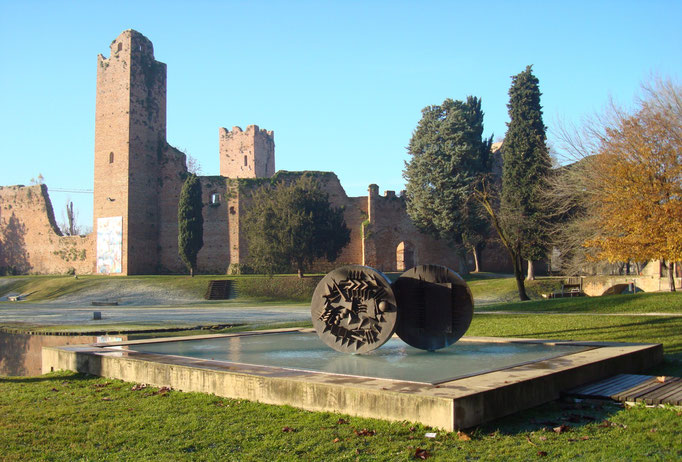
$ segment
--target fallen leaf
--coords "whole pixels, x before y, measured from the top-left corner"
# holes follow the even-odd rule
[[[152,393],[152,395],[159,395],[164,396],[172,390],[168,387],[164,387],[166,386],[162,387],[155,392]]]
[[[51,391],[54,392],[58,392],[58,389],[54,388],[52,388]]]
[[[463,441],[470,441],[471,439],[471,437],[467,434],[463,432],[459,431],[457,432],[458,440]]]
[[[615,427],[626,428],[626,425],[621,424],[609,421],[610,420],[605,420],[600,424],[597,426],[600,427],[604,428],[611,427]]]
[[[415,432],[416,430],[416,428],[414,427],[410,427],[409,431],[411,432]]]
[[[546,441],[547,439],[547,437],[545,436],[539,436],[538,439],[542,441]]]
[[[431,456],[431,455],[426,449],[416,448],[416,450],[414,456],[415,459],[419,459],[424,460]]]
[[[102,401],[112,401],[112,398],[108,397],[104,397],[103,399],[102,397]]]
[[[337,422],[337,424],[341,425],[344,424],[349,424],[349,421],[342,418],[339,418]]]
[[[537,454],[539,457],[543,457],[547,456],[547,452],[543,451],[538,451]]]
[[[650,432],[653,433],[657,432],[657,428],[654,428],[650,429]]]
[[[333,442],[334,443],[338,443],[340,440],[338,437],[334,439]]]
[[[138,391],[147,388],[147,385],[145,384],[136,384],[131,387],[131,391]]]
[[[282,432],[293,432],[297,431],[295,429],[288,426],[286,426],[282,428]]]
[[[559,425],[561,426],[554,427],[553,430],[556,433],[560,434],[565,432],[569,430],[571,428],[567,425]]]
[[[656,378],[658,382],[663,383],[665,383],[666,379],[666,376],[659,376]]]
[[[534,446],[537,447],[537,445],[531,440],[529,436],[526,437],[528,443],[529,443]]]
[[[377,432],[373,430],[369,430],[365,428],[366,429],[358,430],[354,430],[354,433],[358,436],[374,436],[376,433]]]
[[[584,441],[590,439],[590,437],[588,436],[582,436],[580,439]]]

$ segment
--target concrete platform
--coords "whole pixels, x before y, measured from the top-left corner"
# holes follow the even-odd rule
[[[529,363],[437,384],[420,383],[330,374],[166,355],[133,352],[136,343],[169,342],[168,338],[103,344],[43,348],[43,372],[69,370],[157,386],[166,386],[177,390],[211,393],[221,396],[279,405],[285,404],[313,411],[325,411],[397,421],[413,421],[451,431],[476,425],[557,399],[562,392],[621,373],[638,373],[662,361],[663,351],[661,344],[634,344],[630,343],[561,341],[480,337],[467,337],[466,341],[548,343],[587,346],[591,349],[553,359]],[[191,337],[185,340],[246,335],[266,335],[273,332],[294,331],[310,331],[306,329],[282,329],[273,331]],[[182,341],[181,337],[169,341]]]

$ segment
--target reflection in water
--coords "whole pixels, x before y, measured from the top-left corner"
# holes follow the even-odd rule
[[[363,355],[354,355],[335,351],[328,347],[313,333],[280,333],[221,338],[131,345],[130,349],[138,352],[176,355],[204,359],[222,360],[242,363],[348,375],[383,378],[426,383],[434,383],[526,363],[554,358],[588,349],[584,346],[507,342],[498,343],[462,341],[441,350],[430,352],[413,348],[396,338],[390,340],[380,348]]]
[[[127,340],[127,336],[100,337],[76,335],[72,336],[54,335],[40,335],[9,333],[0,331],[0,375],[11,376],[33,376],[42,374],[42,346],[59,346],[95,343],[101,341],[114,341]]]

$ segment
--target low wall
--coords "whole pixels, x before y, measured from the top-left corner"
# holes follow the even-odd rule
[[[609,288],[619,285],[633,283],[637,289],[646,292],[650,292],[669,291],[670,285],[667,277],[647,276],[641,276],[632,275],[628,276],[605,276],[585,277],[583,280],[583,292],[589,296],[602,296]],[[675,278],[675,282],[676,288],[682,288],[682,278]]]
[[[63,236],[55,222],[54,213],[46,185],[37,185],[33,186],[16,186],[0,187],[0,272],[21,274],[61,274],[73,272],[80,274],[89,274],[94,272],[95,253],[95,240],[93,232],[86,236]]]

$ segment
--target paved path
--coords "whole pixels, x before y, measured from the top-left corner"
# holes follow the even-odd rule
[[[125,324],[141,324],[153,326],[171,325],[176,326],[191,326],[221,324],[247,324],[273,323],[310,320],[310,309],[308,305],[243,305],[231,304],[222,306],[214,304],[196,304],[177,306],[127,307],[110,306],[90,307],[20,302],[0,304],[0,324],[11,323],[28,323],[43,326],[68,325],[86,325],[96,329],[98,325]],[[101,312],[102,320],[93,320],[93,311]]]
[[[71,326],[76,325],[96,330],[98,326],[125,325],[139,325],[153,327],[186,327],[225,324],[256,324],[310,321],[310,309],[308,305],[266,305],[227,303],[198,303],[182,305],[163,306],[159,305],[142,307],[138,306],[74,306],[70,304],[21,302],[11,303],[0,303],[0,324],[22,323],[44,327],[49,326]],[[476,311],[475,315],[540,315],[631,316],[652,316],[681,317],[682,313],[600,313],[578,312],[531,312],[491,310],[489,311]],[[102,316],[102,320],[93,320],[93,314],[97,310]]]

